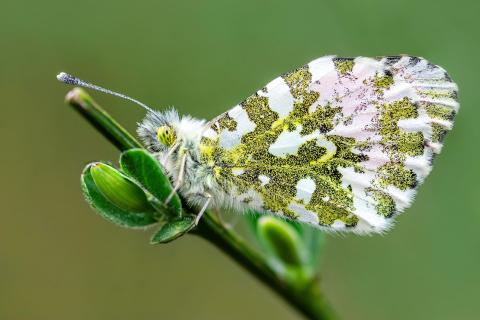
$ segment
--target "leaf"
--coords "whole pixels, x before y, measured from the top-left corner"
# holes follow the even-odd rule
[[[91,173],[91,165],[88,165],[84,170],[81,177],[82,190],[86,200],[96,211],[100,215],[104,218],[120,226],[131,228],[142,228],[159,222],[154,217],[154,213],[153,208],[144,212],[133,212],[120,208],[107,198],[99,189],[95,183]]]
[[[172,191],[172,187],[170,181],[167,176],[164,175],[162,168],[157,160],[149,153],[145,150],[141,149],[130,149],[121,154],[120,161],[120,165],[123,171],[137,181],[158,200],[159,200],[162,204]],[[181,202],[179,197],[176,193],[169,202],[168,206],[173,216],[180,216],[182,212]]]
[[[194,217],[189,215],[167,223],[162,226],[152,237],[150,243],[152,244],[167,243],[176,239],[183,235],[192,229],[195,225],[194,221],[195,221]]]

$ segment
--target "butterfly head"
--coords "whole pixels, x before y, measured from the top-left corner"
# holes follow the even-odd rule
[[[169,149],[179,140],[178,129],[178,125],[180,121],[178,114],[174,109],[171,109],[163,112],[157,111],[152,111],[148,112],[143,121],[139,125],[137,131],[139,137],[147,148],[149,150],[153,152],[163,152]]]
[[[173,128],[169,125],[162,125],[164,126],[160,126],[157,130],[157,139],[159,143],[164,145],[167,147],[171,147],[175,144],[176,140],[176,133],[174,128]]]

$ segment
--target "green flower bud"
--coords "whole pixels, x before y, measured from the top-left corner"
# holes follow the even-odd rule
[[[304,253],[303,242],[296,229],[286,222],[277,218],[268,216],[263,216],[258,219],[257,224],[257,228],[258,236],[264,246],[269,251],[279,260],[283,262],[286,265],[292,267],[302,267],[304,259],[303,260]]]
[[[153,211],[152,207],[148,201],[145,193],[139,186],[114,168],[102,163],[93,163],[90,167],[91,175],[97,187],[104,196],[116,206],[124,210],[132,212],[144,212]]]

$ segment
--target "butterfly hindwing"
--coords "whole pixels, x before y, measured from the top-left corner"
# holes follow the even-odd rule
[[[322,57],[304,66],[275,79],[241,103],[211,122],[203,134],[200,147],[201,158],[212,167],[218,186],[233,199],[231,204],[275,214],[330,230],[350,230],[360,233],[381,232],[389,228],[393,217],[409,206],[419,185],[429,173],[434,155],[439,153],[445,133],[451,129],[458,106],[456,99],[456,86],[443,69],[421,58],[406,56],[377,58],[348,58]]]

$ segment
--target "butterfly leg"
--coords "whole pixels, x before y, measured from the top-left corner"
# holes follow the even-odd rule
[[[181,144],[177,143],[173,145],[168,152],[162,162],[162,164],[165,168],[167,162],[169,158],[179,146]]]
[[[202,196],[206,198],[206,200],[200,211],[198,213],[195,219],[195,225],[198,225],[199,222],[204,213],[208,207],[209,203],[210,204],[212,197],[212,195],[208,193],[206,193]]]
[[[166,199],[164,203],[165,208],[181,186],[183,184],[185,173],[185,168],[187,156],[187,154],[184,154],[181,160],[181,163],[178,178],[174,187],[167,198]]]

